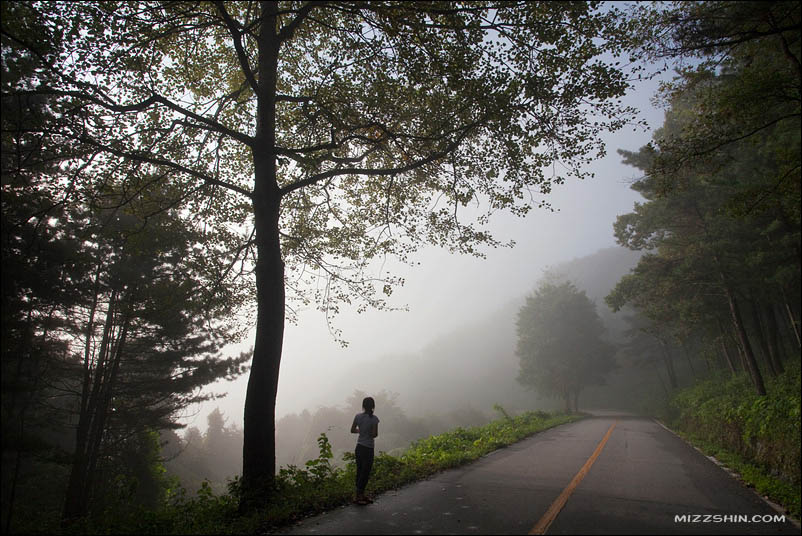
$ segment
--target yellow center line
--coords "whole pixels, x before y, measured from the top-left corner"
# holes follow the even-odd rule
[[[611,435],[617,423],[617,419],[611,426],[593,453],[569,484],[549,507],[545,513],[529,533],[531,535],[545,534],[547,530],[564,506],[578,485],[586,475],[595,461],[597,459]]]

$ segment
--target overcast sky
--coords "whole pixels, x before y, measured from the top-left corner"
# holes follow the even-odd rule
[[[288,324],[286,328],[277,402],[277,417],[307,409],[313,411],[320,405],[343,405],[346,400],[321,400],[318,394],[349,365],[373,359],[388,354],[414,354],[440,335],[448,333],[459,326],[472,323],[530,292],[546,267],[588,255],[616,244],[611,229],[617,215],[631,211],[635,202],[642,199],[628,187],[639,171],[622,164],[616,149],[636,150],[650,140],[652,130],[663,123],[663,111],[652,106],[651,100],[657,89],[657,81],[641,82],[624,101],[639,109],[651,130],[628,128],[606,137],[608,155],[591,166],[596,178],[580,181],[575,179],[555,187],[549,199],[556,212],[534,209],[524,219],[499,213],[491,224],[495,236],[503,241],[515,240],[515,248],[491,249],[484,260],[431,247],[419,252],[416,258],[421,264],[412,268],[402,266],[393,270],[406,278],[405,286],[393,292],[392,305],[409,307],[409,311],[385,312],[371,311],[359,315],[345,307],[334,321],[350,345],[343,349],[330,334],[323,314],[312,307],[300,313],[298,325]],[[247,379],[246,375],[233,382],[221,382],[207,388],[214,393],[227,392],[227,397],[192,407],[183,422],[205,431],[207,414],[218,406],[230,423],[241,427]],[[242,346],[250,348],[254,339],[251,335]]]

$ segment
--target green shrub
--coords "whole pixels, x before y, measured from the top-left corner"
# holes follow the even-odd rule
[[[496,449],[513,443],[542,430],[582,418],[577,415],[553,415],[543,412],[530,412],[514,418],[508,416],[480,427],[460,428],[415,442],[398,457],[381,452],[376,456],[367,489],[369,493],[377,494],[427,477],[437,472],[470,462]],[[348,451],[344,455],[345,467],[341,469],[331,465],[332,452],[326,435],[322,433],[318,440],[320,456],[306,463],[306,469],[290,466],[281,469],[277,478],[276,493],[262,514],[272,528],[280,526],[305,516],[347,503],[353,498],[356,472],[354,454]]]
[[[798,518],[800,514],[800,448],[802,433],[800,429],[800,361],[788,360],[784,375],[766,380],[767,396],[758,396],[745,376],[733,378],[725,376],[715,377],[678,392],[670,401],[668,424],[685,437],[741,474],[745,481],[787,508]]]
[[[318,437],[319,456],[300,467],[291,465],[281,468],[275,479],[275,491],[264,506],[244,516],[238,512],[240,484],[238,478],[229,482],[227,494],[215,495],[208,482],[204,482],[196,496],[190,498],[182,487],[176,485],[170,489],[165,505],[154,511],[139,509],[124,512],[109,512],[98,521],[86,521],[75,525],[69,532],[77,534],[246,534],[263,533],[286,525],[305,516],[348,503],[353,498],[356,474],[354,453],[344,453],[345,468],[338,468],[332,463],[333,453],[329,439],[324,432]],[[542,430],[582,418],[578,415],[552,415],[542,412],[531,412],[512,418],[501,408],[502,418],[481,427],[458,428],[449,432],[417,441],[398,457],[382,452],[375,457],[367,492],[377,494],[425,478],[437,472],[473,461],[494,450],[513,443]]]

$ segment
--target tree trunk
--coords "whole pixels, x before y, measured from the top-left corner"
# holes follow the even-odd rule
[[[738,309],[737,304],[728,286],[725,283],[725,288],[734,327],[738,336],[743,352],[746,367],[758,395],[762,396],[766,395],[766,391],[762,376],[754,356],[751,345]]]
[[[800,355],[796,340],[792,330],[788,324],[788,317],[785,310],[785,305],[777,303],[774,311],[777,328],[778,340],[777,339],[778,353],[782,356]]]
[[[784,369],[780,360],[776,344],[776,326],[769,317],[773,317],[773,309],[771,305],[764,306],[758,309],[756,304],[755,316],[756,315],[762,336],[761,340],[767,360],[770,364],[771,370],[775,375],[779,375],[783,373]]]
[[[674,366],[673,359],[669,351],[665,342],[661,338],[660,343],[662,351],[663,360],[666,368],[669,379],[670,387],[671,385],[672,390],[676,390],[678,387],[678,383]]]
[[[92,385],[92,369],[91,362],[93,358],[91,351],[93,341],[95,318],[100,292],[100,277],[103,266],[99,264],[96,272],[92,300],[89,317],[86,329],[86,338],[84,352],[84,373],[82,383],[81,402],[76,433],[76,441],[64,510],[62,514],[62,521],[67,522],[85,514],[85,507],[81,498],[83,494],[79,491],[86,485],[83,477],[86,473],[86,466],[85,449],[90,422],[89,413],[90,389]],[[108,314],[104,331],[104,336],[101,348],[106,345],[111,322],[111,315]],[[102,359],[102,352],[98,359]]]
[[[727,336],[720,318],[717,318],[718,325],[720,334],[720,341],[724,356],[733,376],[737,375],[737,370],[735,366],[734,362],[730,354],[729,349],[726,343],[726,338]]]
[[[765,308],[766,314],[765,313],[768,349],[780,374],[784,372],[784,368],[782,362],[782,358],[779,343],[777,318],[774,311],[774,307],[772,304],[768,304]]]
[[[785,298],[785,307],[792,330],[795,336],[798,348],[802,348],[802,342],[800,339],[800,334],[798,324],[796,320],[793,312],[788,302],[787,298]]]
[[[110,296],[99,352],[96,358],[95,368],[91,376],[85,376],[84,381],[91,381],[92,385],[86,404],[82,404],[76,429],[76,441],[62,516],[62,525],[66,526],[72,521],[84,516],[87,512],[88,491],[87,487],[89,462],[88,455],[88,447],[90,443],[90,435],[96,416],[96,410],[108,364],[113,327],[113,319],[116,307],[116,290]],[[83,385],[82,392],[88,392],[88,385]]]
[[[262,20],[259,39],[257,125],[253,151],[255,183],[252,198],[254,212],[257,258],[255,270],[257,301],[257,318],[254,351],[245,400],[243,431],[243,458],[241,512],[265,503],[272,489],[276,471],[275,450],[275,407],[283,342],[285,311],[284,265],[280,249],[279,220],[281,198],[277,180],[275,161],[275,103],[279,45],[276,33],[276,4],[272,2],[261,2]]]
[[[84,373],[82,385],[82,389],[80,413],[82,415],[86,412],[89,398],[89,390],[91,383],[91,364],[92,356],[91,352],[95,326],[95,317],[99,300],[100,290],[100,278],[102,271],[102,264],[98,264],[98,267],[96,271],[89,317],[86,330],[86,339],[84,351]]]
[[[277,231],[267,238],[257,230],[258,258],[256,265],[256,281],[258,305],[255,343],[244,408],[243,470],[242,477],[246,503],[264,498],[271,488],[275,474],[275,409],[284,331],[284,270]],[[269,227],[278,228],[278,206],[271,213],[259,215],[265,208],[257,210],[257,229],[264,228],[259,222],[260,218],[274,220]]]
[[[757,303],[753,300],[749,300],[749,310],[751,313],[754,330],[762,354],[770,372],[773,377],[777,376],[779,372],[776,368],[770,353],[760,316]]]
[[[113,347],[111,367],[107,376],[104,380],[101,396],[96,407],[93,425],[88,444],[87,458],[88,462],[87,475],[85,482],[85,500],[87,508],[92,502],[97,465],[101,455],[103,444],[103,439],[107,426],[107,420],[111,412],[111,403],[116,386],[116,382],[131,319],[131,305],[129,301],[129,305],[124,312],[123,324],[116,342]],[[133,291],[130,291],[130,296],[133,297]]]
[[[737,373],[734,363],[730,355],[726,344],[722,338],[720,341],[723,355],[728,366],[728,367],[734,377]]]
[[[714,255],[714,259],[719,267],[718,274],[729,305],[732,323],[740,342],[743,351],[744,363],[746,369],[750,375],[753,384],[759,396],[766,396],[766,391],[762,376],[758,366],[736,302],[735,297],[728,281],[722,269],[718,257]]]

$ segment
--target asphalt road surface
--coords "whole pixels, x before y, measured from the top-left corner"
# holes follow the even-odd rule
[[[281,532],[287,534],[703,534],[800,534],[800,528],[789,521],[777,521],[778,512],[716,464],[652,419],[600,412],[591,418],[550,429],[509,447],[494,452],[473,463],[378,496],[374,504],[366,506],[350,505],[303,521]]]

